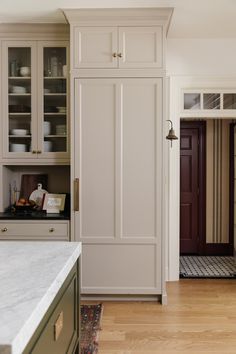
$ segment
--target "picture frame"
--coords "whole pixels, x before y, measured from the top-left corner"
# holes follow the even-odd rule
[[[44,197],[43,206],[43,210],[46,210],[47,213],[59,213],[64,210],[66,194],[58,194],[46,193]]]

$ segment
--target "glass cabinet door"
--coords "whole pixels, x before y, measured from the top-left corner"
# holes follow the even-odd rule
[[[10,155],[23,156],[31,155],[33,150],[32,143],[32,132],[33,128],[32,123],[32,76],[32,47],[30,46],[18,47],[9,45],[7,48],[7,63],[8,67],[7,72],[7,88],[5,88],[7,95],[7,105],[6,109],[7,113],[7,126],[4,134],[7,134],[6,150]]]
[[[42,153],[53,153],[59,155],[67,152],[68,148],[68,133],[67,110],[67,47],[43,47],[43,98],[43,125],[42,134],[43,136]]]

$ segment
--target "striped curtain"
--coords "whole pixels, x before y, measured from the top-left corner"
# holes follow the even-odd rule
[[[207,198],[206,207],[206,235],[207,243],[227,243],[229,239],[229,127],[230,121],[228,120],[214,119],[216,120],[207,120],[206,150],[207,156],[207,162],[206,200]]]

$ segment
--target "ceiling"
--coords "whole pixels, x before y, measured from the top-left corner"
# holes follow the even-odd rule
[[[203,38],[218,38],[236,37],[236,22],[235,18],[236,12],[236,0],[36,0],[0,0],[0,23],[39,23],[43,22],[52,23],[66,23],[65,19],[61,10],[63,8],[88,8],[145,7],[174,7],[174,11],[168,35],[171,38],[184,38],[188,37]]]

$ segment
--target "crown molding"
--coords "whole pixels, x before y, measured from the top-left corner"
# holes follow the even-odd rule
[[[74,25],[94,25],[94,26],[103,24],[104,25],[130,25],[131,20],[133,25],[136,23],[140,25],[155,25],[159,24],[164,26],[167,32],[169,26],[173,11],[173,7],[165,8],[148,8],[114,8],[110,9],[106,8],[100,9],[61,9],[63,12],[69,24]]]
[[[69,38],[69,26],[66,24],[49,24],[45,23],[35,24],[29,23],[25,24],[17,23],[5,23],[0,25],[0,38],[21,38],[28,39],[26,38],[33,39],[46,39],[51,40],[55,39],[68,40]]]

